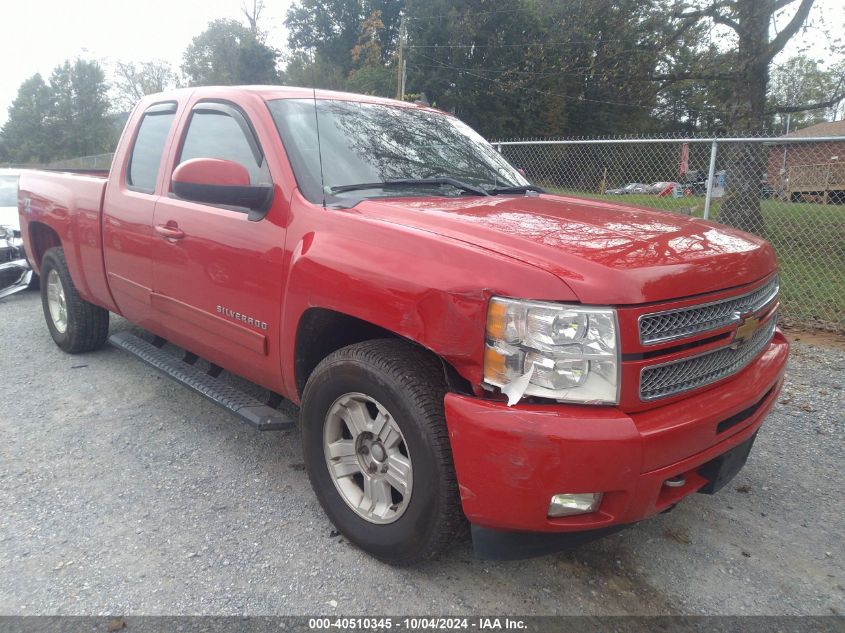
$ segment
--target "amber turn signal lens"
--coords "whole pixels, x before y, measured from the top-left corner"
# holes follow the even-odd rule
[[[499,381],[506,376],[506,357],[493,347],[488,346],[485,348],[484,363],[484,376],[486,380]]]
[[[492,339],[497,340],[503,340],[507,323],[507,312],[508,306],[504,303],[497,301],[491,301],[488,308],[487,323],[487,336]]]

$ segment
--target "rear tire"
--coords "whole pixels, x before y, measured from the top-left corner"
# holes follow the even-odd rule
[[[409,343],[393,339],[372,340],[346,347],[324,358],[311,375],[304,390],[301,413],[303,450],[308,474],[316,494],[328,517],[346,538],[376,558],[394,565],[410,565],[437,557],[466,535],[467,523],[462,512],[443,407],[446,385],[443,368],[435,356]]]
[[[56,247],[48,250],[42,258],[40,283],[42,306],[49,331],[55,343],[64,351],[72,354],[90,351],[101,348],[107,339],[109,324],[109,311],[90,303],[81,298],[72,282],[62,248]]]

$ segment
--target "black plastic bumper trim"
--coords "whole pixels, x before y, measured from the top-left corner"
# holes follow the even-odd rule
[[[632,524],[621,524],[598,529],[564,533],[554,532],[512,532],[483,528],[472,524],[471,531],[474,552],[479,558],[493,560],[516,560],[537,557],[574,549],[589,542],[618,532]]]

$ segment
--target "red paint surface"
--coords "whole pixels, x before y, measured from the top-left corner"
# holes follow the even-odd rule
[[[238,163],[226,160],[210,158],[198,158],[184,161],[173,170],[172,181],[184,183],[222,185],[250,186],[250,176],[248,170]]]
[[[519,405],[512,407],[449,393],[446,398],[446,414],[464,511],[472,523],[485,527],[521,531],[573,531],[629,523],[651,516],[699,489],[706,482],[694,472],[699,466],[748,439],[759,427],[776,398],[782,383],[788,344],[780,332],[760,359],[735,377],[730,389],[712,389],[702,394],[643,413],[627,415],[613,407],[595,407],[564,405]],[[598,513],[571,517],[547,519],[547,509],[552,496],[557,493],[604,492],[604,497]],[[771,389],[770,394],[751,418],[719,435],[716,431],[717,423],[756,403]],[[687,487],[679,489],[665,489],[663,481],[680,474],[687,475]]]
[[[30,198],[29,213],[21,215],[25,247],[31,252],[30,226],[39,223],[56,231],[65,250],[72,278],[81,295],[227,369],[299,402],[294,371],[296,330],[306,310],[322,307],[362,319],[424,346],[448,362],[481,394],[485,314],[490,295],[618,306],[622,351],[628,358],[646,351],[637,340],[636,319],[643,312],[685,306],[741,293],[764,283],[776,270],[775,254],[766,241],[714,223],[611,203],[551,195],[367,200],[349,209],[325,209],[302,198],[265,100],[313,96],[310,90],[271,88],[195,88],[146,98],[129,118],[109,178],[26,171],[20,181],[21,198]],[[540,530],[576,529],[629,521],[649,515],[703,484],[693,473],[694,468],[754,433],[771,402],[727,438],[713,436],[715,424],[757,401],[780,381],[788,349],[780,334],[762,356],[742,372],[705,389],[652,403],[639,402],[636,391],[641,367],[723,345],[724,340],[653,359],[625,361],[620,406],[526,405],[508,408],[495,401],[449,394],[446,409],[465,510],[472,521],[491,527]],[[245,213],[177,199],[171,195],[171,183],[190,109],[201,99],[227,100],[239,106],[253,127],[266,158],[275,189],[272,208],[260,222],[249,222]],[[177,109],[153,194],[134,191],[125,185],[128,155],[145,108],[162,101],[176,102]],[[546,505],[554,492],[602,491],[606,494],[600,513],[567,519],[546,519]],[[688,489],[660,494],[663,479],[689,470]],[[318,92],[316,97],[387,102],[376,98]],[[221,307],[241,315],[231,319]]]

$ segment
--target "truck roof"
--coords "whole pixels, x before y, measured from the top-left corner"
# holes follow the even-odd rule
[[[351,101],[382,104],[421,109],[450,114],[429,106],[376,96],[329,90],[277,85],[241,85],[239,86],[209,86],[182,88],[146,96],[141,103],[152,103],[170,98],[177,99],[184,99],[190,95],[194,95],[203,98],[231,98],[237,95],[249,94],[258,96],[266,101],[288,98],[309,98]]]

